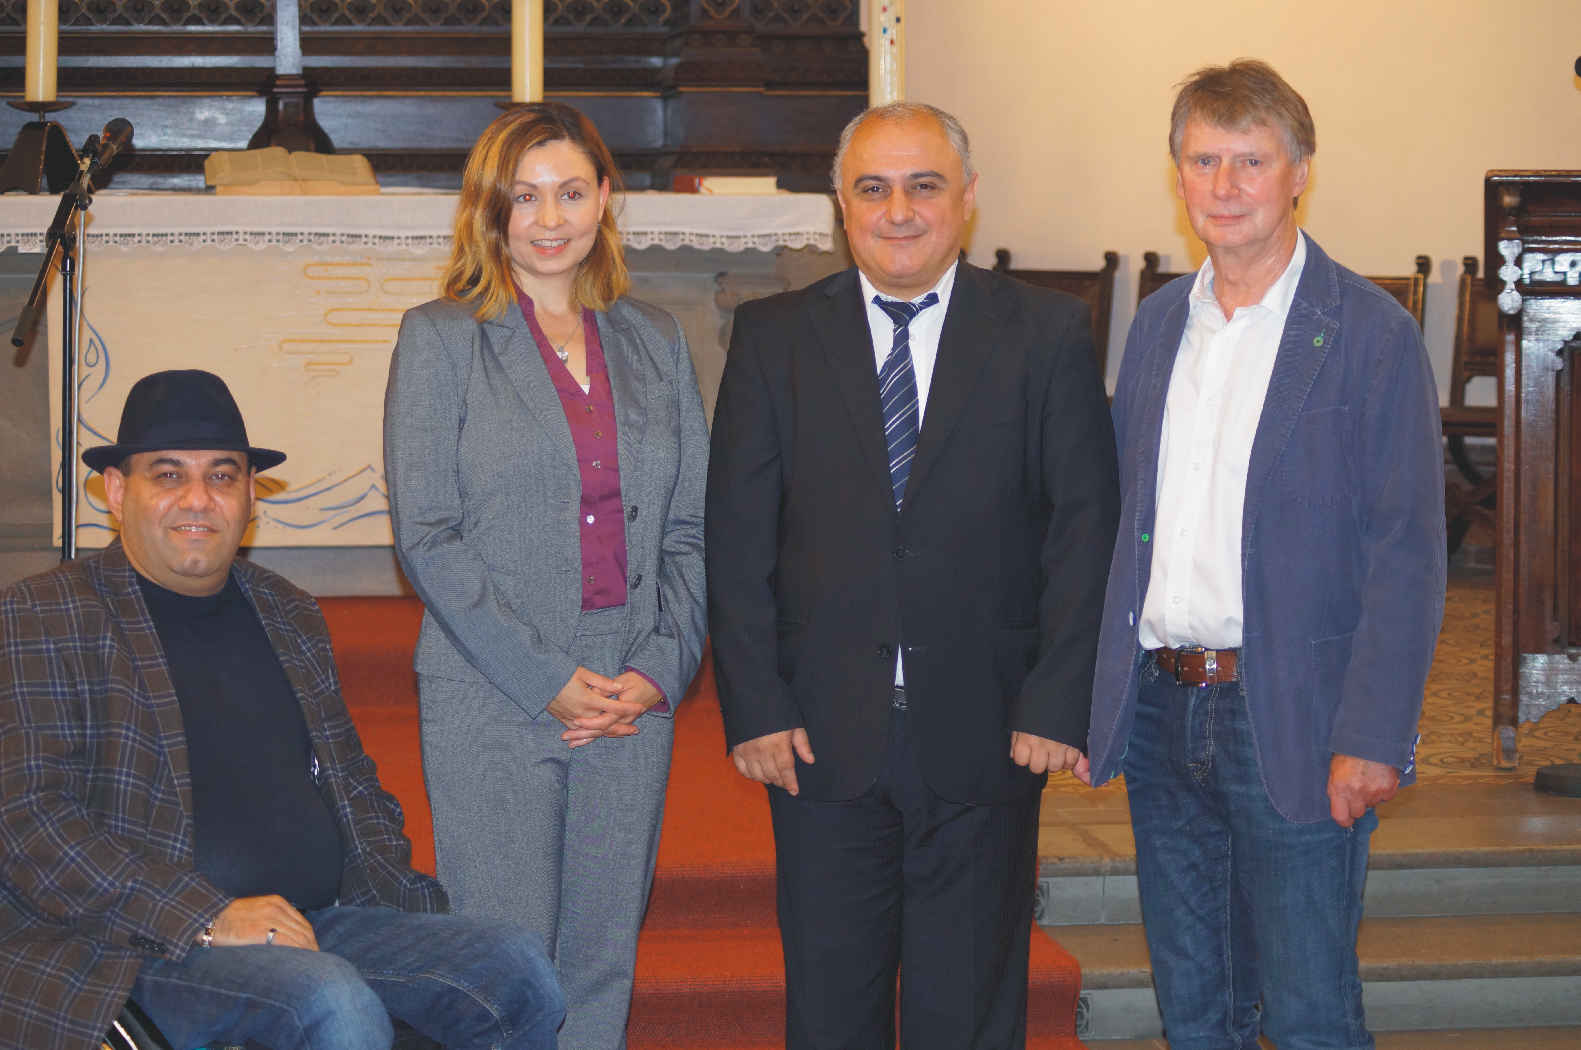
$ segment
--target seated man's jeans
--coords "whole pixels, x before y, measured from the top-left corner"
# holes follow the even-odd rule
[[[212,1043],[253,1041],[277,1050],[389,1050],[393,1038],[392,1015],[450,1050],[553,1050],[565,1007],[554,970],[537,936],[511,924],[450,915],[410,914],[386,908],[332,907],[308,913],[320,951],[272,945],[194,948],[179,962],[153,960],[145,963],[131,994],[177,1050],[186,1050]]]
[[[1370,1050],[1375,1045],[1364,1024],[1355,943],[1361,913],[1370,835],[1378,820],[1371,810],[1348,830],[1327,819],[1314,823],[1292,823],[1274,810],[1264,787],[1241,683],[1201,687],[1179,685],[1150,659],[1142,670],[1139,703],[1123,766],[1136,845],[1140,901],[1165,1035],[1173,1050],[1256,1050],[1260,1028],[1283,1050]]]

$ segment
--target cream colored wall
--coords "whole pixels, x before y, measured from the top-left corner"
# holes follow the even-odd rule
[[[1304,95],[1314,115],[1319,143],[1301,216],[1306,227],[1338,261],[1362,273],[1408,273],[1418,253],[1431,255],[1427,337],[1441,389],[1446,386],[1459,258],[1482,251],[1482,178],[1489,168],[1581,168],[1581,84],[1572,67],[1581,49],[1581,0],[1338,0],[1301,4],[1270,0],[1219,0],[1213,3],[1151,3],[1144,0],[910,0],[906,9],[908,97],[942,106],[960,116],[970,134],[981,179],[970,259],[991,266],[995,247],[1011,247],[1018,266],[1096,268],[1107,248],[1122,254],[1109,359],[1111,385],[1134,308],[1137,272],[1145,249],[1161,252],[1168,270],[1195,266],[1204,256],[1177,203],[1167,149],[1168,113],[1177,82],[1199,66],[1251,55],[1270,62]]]

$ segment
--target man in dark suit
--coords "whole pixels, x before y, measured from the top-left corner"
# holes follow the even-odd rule
[[[895,977],[902,972],[900,1021],[907,1050],[1022,1047],[1039,794],[1047,773],[1081,761],[1104,569],[1116,526],[1116,464],[1086,308],[1070,297],[1029,287],[965,263],[959,256],[976,189],[966,135],[954,118],[932,107],[903,103],[869,110],[845,129],[835,161],[835,183],[856,267],[801,290],[740,307],[715,415],[708,493],[707,556],[712,637],[728,743],[739,771],[769,786],[779,877],[779,917],[786,959],[788,1048],[875,1048],[893,1046]]]
[[[222,380],[204,371],[175,371],[144,377],[130,391],[116,444],[88,449],[82,459],[100,472],[121,536],[106,549],[0,591],[0,1048],[91,1050],[131,995],[177,1048],[254,1040],[275,1049],[388,1050],[393,1015],[447,1046],[551,1050],[565,1008],[551,965],[535,935],[503,923],[442,915],[447,899],[437,881],[412,869],[399,804],[382,789],[342,701],[327,629],[315,601],[285,580],[235,557],[252,515],[255,474],[286,459],[281,452],[250,446],[239,410]]]

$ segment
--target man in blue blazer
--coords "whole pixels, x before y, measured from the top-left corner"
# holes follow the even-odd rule
[[[1195,73],[1176,97],[1170,142],[1188,218],[1207,248],[1208,262],[1143,301],[1129,335],[1113,407],[1121,473],[1122,513],[1103,614],[1086,773],[1096,785],[1124,772],[1131,807],[1141,904],[1164,1028],[1174,1050],[1257,1047],[1260,1027],[1281,1047],[1373,1047],[1364,1023],[1355,948],[1374,807],[1413,779],[1417,719],[1442,612],[1446,567],[1438,397],[1419,329],[1403,310],[1374,284],[1336,264],[1296,226],[1295,202],[1305,187],[1316,135],[1304,100],[1264,63],[1242,60]]]

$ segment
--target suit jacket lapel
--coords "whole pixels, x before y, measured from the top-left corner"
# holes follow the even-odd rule
[[[325,737],[321,711],[317,701],[318,693],[304,677],[304,668],[311,658],[304,652],[301,634],[290,622],[281,608],[277,596],[267,589],[255,586],[248,572],[233,569],[245,595],[253,606],[275,652],[282,670],[290,683],[306,722],[316,753],[319,741]]]
[[[183,809],[190,819],[194,812],[186,736],[179,703],[169,671],[167,660],[154,625],[142,597],[135,570],[127,559],[120,540],[116,539],[107,550],[103,561],[107,603],[122,627],[134,670],[140,678],[143,696],[158,728],[162,753],[170,767]],[[186,837],[186,848],[190,854],[192,846],[190,825]]]
[[[528,325],[518,306],[513,303],[499,318],[483,323],[484,333],[493,350],[496,361],[553,445],[562,453],[569,468],[576,469],[576,455],[562,402],[550,379]]]
[[[1259,497],[1275,465],[1281,457],[1297,419],[1338,332],[1339,286],[1332,261],[1308,238],[1306,262],[1285,325],[1255,436],[1248,466],[1243,514],[1243,543],[1251,539],[1262,502]]]
[[[881,477],[887,491],[890,484],[887,446],[884,440],[878,381],[871,336],[856,270],[852,268],[826,288],[824,302],[810,314],[819,345],[835,377],[837,389],[850,417],[857,439],[858,451],[876,477]]]
[[[932,377],[916,457],[907,485],[907,500],[924,485],[972,397],[977,380],[990,356],[997,350],[1002,334],[997,306],[978,271],[963,260],[958,265]]]
[[[657,378],[651,374],[637,337],[628,324],[607,312],[596,312],[598,334],[604,353],[616,413],[618,454],[623,498],[628,504],[635,501],[634,484],[641,475],[639,466],[643,447],[643,435],[647,417],[647,398],[655,389]]]
[[[1160,455],[1165,411],[1172,373],[1190,313],[1189,295],[1173,305],[1163,322],[1155,353],[1162,355],[1164,367],[1154,367],[1138,370],[1145,384],[1137,393],[1130,427],[1146,438],[1135,442],[1135,476],[1139,487],[1138,507],[1145,509],[1146,520],[1151,521],[1156,513],[1158,464]],[[1129,435],[1119,435],[1122,451],[1130,440]],[[1145,559],[1146,571],[1150,571],[1150,559]]]

